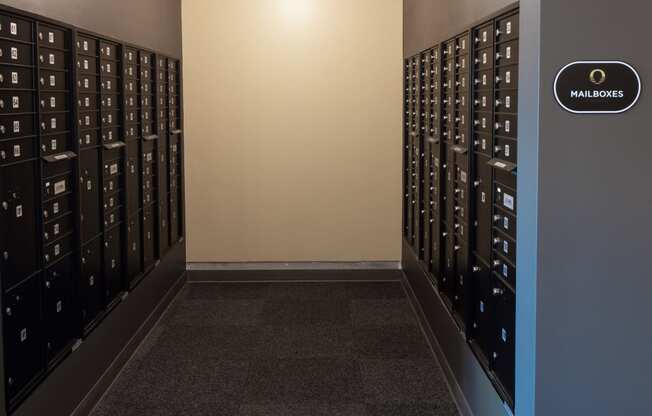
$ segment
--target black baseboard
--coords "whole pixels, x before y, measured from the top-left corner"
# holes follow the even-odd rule
[[[13,416],[33,416],[37,415],[60,416],[83,416],[88,414],[143,339],[184,284],[186,280],[185,269],[185,241],[172,247],[161,261],[142,281],[138,286],[103,319],[74,352],[64,359],[22,404],[14,411]]]
[[[441,364],[459,408],[463,416],[504,416],[509,414],[502,400],[466,340],[464,335],[457,326],[453,317],[448,310],[434,285],[410,246],[404,240],[403,245],[402,267],[404,274],[404,281],[408,295],[414,306],[425,333],[431,344]]]
[[[335,270],[188,270],[188,282],[230,282],[281,281],[400,281],[403,273],[399,270],[381,270],[377,269],[367,270],[342,270],[339,269]]]

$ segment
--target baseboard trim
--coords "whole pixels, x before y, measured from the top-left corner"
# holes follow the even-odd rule
[[[400,261],[374,261],[352,262],[324,262],[316,261],[314,262],[191,262],[187,263],[186,269],[190,271],[213,271],[260,270],[399,270],[401,266]]]
[[[228,270],[188,270],[188,279],[189,283],[210,282],[217,282],[221,283],[232,282],[330,282],[379,281],[400,281],[402,277],[401,271],[396,269],[326,269],[299,269],[237,270]]]
[[[136,332],[118,355],[75,409],[70,416],[85,416],[90,414],[116,380],[126,364],[136,351],[143,341],[160,320],[181,292],[187,280],[187,273],[183,273],[168,291],[148,317],[141,325]]]

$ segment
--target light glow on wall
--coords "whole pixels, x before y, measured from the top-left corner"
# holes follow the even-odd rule
[[[275,0],[277,9],[280,17],[289,22],[296,23],[307,23],[313,17],[314,11],[314,0]]]

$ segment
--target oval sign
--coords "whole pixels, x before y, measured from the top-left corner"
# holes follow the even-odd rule
[[[622,113],[634,106],[638,100],[641,90],[641,82],[637,71],[630,65],[624,62],[616,61],[577,61],[564,66],[558,73],[555,79],[554,88],[555,97],[560,105],[566,110],[573,113]]]

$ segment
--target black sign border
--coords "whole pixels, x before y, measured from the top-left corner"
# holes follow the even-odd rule
[[[612,60],[610,61],[596,60],[590,61],[575,61],[567,64],[558,71],[553,86],[553,93],[558,104],[565,110],[574,114],[619,114],[627,111],[637,104],[641,94],[642,88],[641,80],[637,70],[631,65],[623,61],[618,61]],[[638,93],[630,105],[622,110],[616,111],[581,111],[573,110],[565,106],[558,97],[557,90],[557,83],[560,76],[566,69],[574,65],[581,64],[619,64],[628,67],[636,76],[638,84]]]

